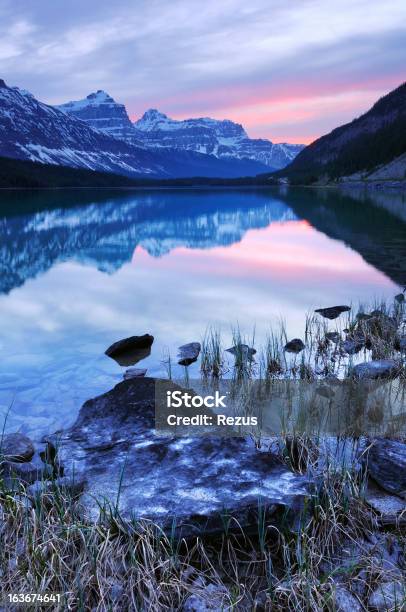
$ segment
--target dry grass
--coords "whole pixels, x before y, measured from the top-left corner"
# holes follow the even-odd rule
[[[334,610],[334,594],[338,578],[350,587],[356,585],[359,601],[364,603],[381,578],[383,569],[362,545],[372,538],[377,526],[374,516],[363,501],[363,476],[344,469],[333,470],[327,465],[318,487],[294,529],[282,520],[277,526],[267,524],[259,503],[256,529],[250,535],[225,531],[213,540],[178,541],[155,525],[134,521],[125,521],[113,510],[103,510],[97,523],[87,521],[79,502],[71,497],[67,490],[55,489],[32,502],[23,488],[17,494],[1,487],[0,549],[1,597],[17,592],[53,592],[65,594],[60,610],[181,610],[190,595],[217,602],[217,610]],[[304,439],[281,444],[281,454],[294,470],[298,446],[302,462],[295,467],[301,471],[312,466],[314,448]],[[357,563],[340,570],[343,545],[360,547]],[[394,531],[391,536],[406,550],[405,532]],[[391,575],[386,568],[386,579]]]

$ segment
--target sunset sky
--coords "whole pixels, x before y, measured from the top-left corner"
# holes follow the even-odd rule
[[[118,101],[125,103],[132,120],[138,118],[147,108],[154,107],[175,118],[202,116],[231,119],[243,124],[251,137],[266,137],[278,142],[308,142],[367,110],[376,99],[406,79],[406,2],[402,0],[342,0],[335,2],[324,0],[175,0],[58,0],[0,0],[0,76],[9,84],[28,89],[41,100],[53,104],[81,98],[98,89],[104,89]]]

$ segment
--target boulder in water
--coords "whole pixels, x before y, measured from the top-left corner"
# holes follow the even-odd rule
[[[332,320],[338,318],[342,313],[350,311],[352,309],[348,306],[344,305],[338,305],[340,306],[336,306],[325,308],[316,309],[315,312],[319,314],[323,317]]]
[[[358,364],[353,369],[353,377],[360,379],[374,380],[381,379],[392,379],[397,377],[400,373],[401,366],[398,362],[392,359],[386,359],[382,360],[375,360]]]
[[[360,337],[356,337],[354,338],[348,338],[342,343],[342,347],[345,352],[350,355],[353,355],[358,353],[363,349],[365,345],[365,341],[361,338]]]
[[[146,377],[145,376],[147,372],[147,369],[143,368],[139,368],[131,367],[126,370],[123,377],[125,381],[126,380],[132,378]]]
[[[132,336],[118,341],[112,344],[105,352],[105,354],[113,359],[123,366],[133,365],[146,357],[150,354],[152,345],[154,341],[154,336],[147,334],[140,336]]]
[[[296,338],[286,343],[284,349],[285,351],[291,353],[296,353],[296,354],[304,350],[305,346],[305,345],[301,339]]]
[[[188,366],[197,361],[200,353],[201,347],[200,342],[192,342],[187,344],[186,344],[179,347],[179,351],[178,358],[179,356],[178,365]]]

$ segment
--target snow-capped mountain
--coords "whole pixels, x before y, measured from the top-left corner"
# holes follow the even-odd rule
[[[81,100],[69,102],[56,107],[71,115],[86,122],[92,127],[136,145],[142,144],[150,149],[159,149],[168,148],[180,151],[184,150],[196,152],[226,160],[250,160],[265,165],[267,171],[280,169],[289,164],[302,149],[304,145],[286,144],[275,144],[265,139],[250,139],[242,125],[229,120],[218,120],[206,117],[181,120],[174,120],[155,109],[147,110],[139,120],[132,124],[124,105],[118,103],[104,91],[100,90]]]
[[[186,177],[197,176],[220,177],[235,177],[257,174],[266,170],[266,166],[250,160],[221,160],[212,155],[204,155],[192,151],[154,150],[114,137],[107,131],[105,125],[102,130],[91,127],[87,122],[59,109],[40,102],[30,93],[15,87],[9,87],[0,79],[0,156],[120,174],[133,177]],[[106,101],[106,96],[99,96],[97,105],[103,115],[112,104]],[[126,114],[121,106],[121,123],[125,121]],[[114,127],[117,133],[119,124],[117,120]],[[114,111],[117,105],[113,100]]]
[[[229,120],[218,120],[207,117],[182,120],[174,120],[155,109],[149,109],[139,120],[134,123],[136,130],[144,133],[144,141],[151,147],[169,147],[179,149],[193,150],[223,158],[251,159],[262,163],[273,169],[281,169],[291,162],[304,147],[304,145],[288,144],[275,144],[266,139],[250,139],[242,125]]]
[[[99,90],[96,93],[92,93],[82,100],[69,102],[55,107],[72,116],[84,121],[93,128],[101,130],[109,135],[126,141],[133,144],[140,144],[136,136],[136,131],[128,116],[125,106],[116,102],[105,91]]]

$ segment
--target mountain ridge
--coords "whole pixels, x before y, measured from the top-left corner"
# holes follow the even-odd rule
[[[309,145],[281,172],[275,175],[287,177],[291,182],[310,183],[353,180],[364,180],[372,173],[380,169],[383,176],[385,166],[406,153],[406,81],[381,98],[367,111],[360,116],[322,136]],[[403,170],[406,171],[406,163]]]
[[[118,103],[102,89],[89,94],[86,98],[58,105],[57,108],[86,122],[93,128],[102,130],[116,137],[151,150],[166,149],[193,151],[226,160],[237,159],[242,160],[247,159],[264,165],[273,170],[286,167],[305,145],[284,143],[276,144],[266,139],[251,139],[242,125],[227,119],[219,120],[208,117],[201,117],[178,120],[173,119],[155,108],[149,108],[136,122],[131,122],[124,105]]]
[[[117,174],[133,178],[169,178],[198,176],[231,178],[248,175],[253,175],[266,170],[266,165],[250,160],[221,160],[212,155],[206,155],[193,151],[171,150],[152,150],[115,137],[92,127],[85,122],[55,107],[42,103],[31,94],[16,87],[10,87],[2,80],[0,84],[0,156],[10,158]]]

